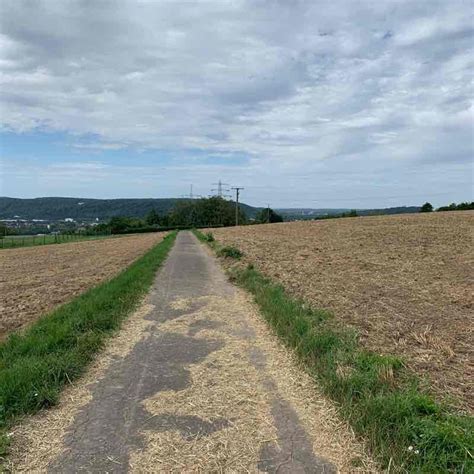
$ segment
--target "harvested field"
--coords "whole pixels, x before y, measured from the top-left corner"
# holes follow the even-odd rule
[[[0,255],[0,340],[13,331],[24,327],[55,307],[68,301],[92,287],[112,277],[130,264],[154,245],[161,241],[166,233],[155,233],[75,243],[3,250]]]
[[[253,263],[258,270],[282,284],[292,294],[302,298],[317,307],[330,309],[338,320],[357,328],[363,344],[376,352],[400,355],[414,370],[430,379],[438,398],[447,397],[472,413],[474,408],[473,389],[474,371],[473,346],[473,247],[474,211],[460,212],[367,217],[264,225],[212,230],[217,240],[223,244],[235,246],[245,252],[243,263]]]

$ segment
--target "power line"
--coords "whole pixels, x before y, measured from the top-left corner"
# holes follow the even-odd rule
[[[226,197],[230,197],[230,195],[224,193],[231,191],[227,188],[224,188],[224,186],[229,186],[229,184],[227,183],[222,183],[220,179],[218,182],[219,183],[212,183],[212,185],[217,186],[217,189],[213,189],[210,191],[215,192],[217,192],[217,196],[222,198]]]
[[[235,211],[235,225],[238,226],[239,208],[239,195],[240,191],[244,189],[243,187],[232,187],[231,189],[235,190],[236,192]]]
[[[193,199],[197,198],[201,198],[202,197],[201,195],[197,195],[193,193],[193,184],[191,184],[190,187],[190,193],[188,195],[186,194],[181,195],[181,197],[186,198]]]

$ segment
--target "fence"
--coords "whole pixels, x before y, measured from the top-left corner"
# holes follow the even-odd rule
[[[63,243],[106,238],[110,237],[110,234],[95,234],[91,235],[79,234],[46,234],[42,235],[27,235],[17,236],[13,235],[9,236],[8,235],[0,238],[0,249],[15,248],[21,247],[42,245]]]
[[[193,226],[176,225],[178,226],[145,227],[147,228],[130,228],[125,230],[112,233],[82,234],[54,234],[32,235],[12,235],[0,236],[0,249],[14,248],[32,246],[63,243],[108,238],[112,236],[118,237],[124,234],[130,234],[154,232],[161,232],[171,230],[184,230],[194,228]],[[222,225],[210,225],[204,226],[196,226],[195,228],[202,228],[223,227]]]

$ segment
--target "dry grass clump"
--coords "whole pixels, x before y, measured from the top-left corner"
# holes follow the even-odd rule
[[[232,245],[244,252],[243,263],[251,263],[264,274],[281,283],[294,296],[302,298],[316,307],[330,309],[339,321],[357,328],[363,343],[369,348],[378,352],[401,355],[418,372],[429,377],[439,397],[452,397],[468,410],[474,410],[473,317],[473,237],[474,211],[370,217],[213,229],[214,237],[224,245]]]

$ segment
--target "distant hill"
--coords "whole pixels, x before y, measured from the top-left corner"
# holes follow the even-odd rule
[[[179,201],[187,201],[184,198],[116,199],[97,199],[50,197],[27,199],[0,197],[0,219],[11,219],[17,216],[24,219],[60,220],[68,218],[89,220],[106,220],[115,216],[144,217],[150,210],[154,209],[161,214],[167,214]],[[342,214],[351,210],[347,208],[288,208],[284,209],[274,209],[286,220],[310,219],[321,216]],[[414,213],[419,211],[421,207],[412,206],[408,207],[397,207],[381,209],[356,209],[359,215]],[[261,208],[251,206],[241,203],[241,208],[250,219],[254,218],[256,214]]]
[[[88,199],[78,198],[48,197],[29,199],[24,199],[4,197],[0,197],[0,219],[11,219],[17,216],[24,219],[34,219],[57,220],[69,218],[76,219],[93,219],[106,220],[115,216],[144,217],[150,210],[154,209],[160,214],[168,213],[178,202],[187,200],[182,198],[130,199]],[[241,208],[249,218],[253,218],[259,209],[240,203]]]
[[[358,215],[384,215],[397,214],[412,213],[416,213],[420,211],[421,207],[419,206],[403,206],[399,207],[395,207],[376,209],[357,210]]]
[[[311,218],[321,216],[339,214],[350,211],[350,209],[342,208],[280,208],[274,210],[284,217],[286,216],[290,217]]]
[[[285,208],[281,209],[276,209],[276,212],[283,216],[285,220],[290,220],[311,219],[317,217],[343,214],[351,211],[353,209],[347,208]],[[392,214],[415,213],[419,212],[420,208],[419,206],[400,206],[402,207],[397,207],[374,209],[355,209],[358,215],[388,215]]]

